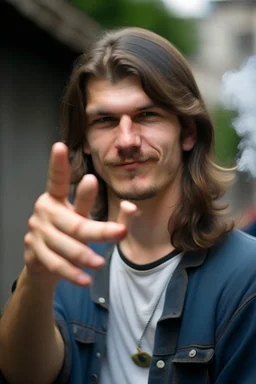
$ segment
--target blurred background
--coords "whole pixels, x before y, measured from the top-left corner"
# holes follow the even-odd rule
[[[23,265],[23,238],[27,229],[27,221],[32,212],[34,203],[38,196],[44,192],[47,174],[48,158],[52,144],[59,139],[59,110],[61,98],[75,60],[100,30],[108,28],[133,25],[148,28],[165,37],[178,47],[188,60],[215,124],[216,134],[216,155],[218,164],[228,166],[235,165],[239,156],[238,146],[241,141],[241,135],[237,134],[232,124],[238,113],[234,108],[226,108],[221,101],[220,96],[224,74],[228,71],[237,71],[246,60],[256,53],[256,0],[222,0],[218,1],[200,0],[68,0],[0,0],[1,29],[0,40],[0,184],[0,303],[1,309],[8,298],[12,282],[18,276]],[[240,220],[241,226],[253,219],[253,213],[256,206],[256,185],[254,179],[249,172],[237,172],[236,182],[224,198],[231,203],[231,214]]]

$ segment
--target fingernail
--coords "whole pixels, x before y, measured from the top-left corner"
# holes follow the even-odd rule
[[[118,231],[123,230],[125,229],[125,225],[122,223],[110,223],[109,221],[108,226],[108,230],[111,231],[116,232],[116,231],[120,232]]]
[[[102,257],[98,256],[94,256],[92,259],[91,264],[96,267],[101,266],[105,263],[105,259]]]
[[[84,274],[80,274],[79,276],[78,274],[77,280],[78,284],[84,285],[85,284],[89,284],[91,282],[91,278],[88,276]]]

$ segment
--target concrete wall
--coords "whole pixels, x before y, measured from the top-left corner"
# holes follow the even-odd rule
[[[198,28],[199,38],[201,43],[197,55],[191,59],[191,66],[199,87],[209,109],[214,108],[219,101],[223,75],[228,71],[239,70],[241,65],[247,61],[249,57],[256,54],[256,1],[250,0],[235,0],[225,1],[211,1],[211,10],[206,18],[198,20]],[[252,205],[256,207],[256,180],[252,180],[247,174],[239,173],[237,176],[237,181],[227,195],[227,199],[231,202],[235,216],[239,216],[246,208]]]
[[[223,74],[229,70],[239,69],[240,65],[252,55],[256,53],[256,2],[240,1],[228,1],[213,2],[212,10],[206,18],[198,21],[198,28],[201,44],[198,54],[194,59],[192,63],[193,69],[202,93],[206,98],[209,105],[214,105],[218,97]]]
[[[23,239],[27,229],[27,220],[32,211],[34,202],[40,194],[44,192],[47,173],[48,159],[51,146],[59,137],[59,103],[74,60],[76,55],[63,46],[12,10],[6,8],[4,13],[1,5],[1,16],[5,15],[8,22],[1,26],[0,43],[0,182],[0,222],[1,226],[0,235],[0,307],[2,308],[8,297],[13,280],[18,276],[23,265]],[[11,39],[11,28],[15,34]]]

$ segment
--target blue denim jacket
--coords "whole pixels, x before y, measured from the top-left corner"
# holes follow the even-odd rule
[[[256,239],[235,229],[221,243],[209,250],[186,253],[168,285],[163,312],[157,324],[153,354],[150,367],[148,384],[203,384],[207,383],[224,384],[256,384]],[[65,341],[65,362],[55,384],[86,384],[99,382],[102,362],[106,346],[106,336],[108,325],[109,291],[109,271],[112,249],[108,249],[105,253],[107,261],[104,267],[94,273],[92,288],[81,288],[64,281],[60,282],[57,288],[54,305],[56,320]],[[98,247],[91,246],[99,252]]]
[[[168,285],[163,312],[157,324],[153,354],[150,368],[148,384],[256,384],[256,239],[235,229],[218,245],[207,251],[192,252],[185,254]],[[54,308],[56,319],[65,343],[65,361],[55,384],[87,384],[99,382],[101,367],[106,347],[106,336],[108,325],[109,291],[109,268],[112,250],[103,246],[91,246],[99,252],[104,254],[107,260],[106,265],[93,275],[93,285],[89,288],[81,288],[62,280],[58,285],[55,293]],[[1,384],[7,383],[3,376],[0,379]]]

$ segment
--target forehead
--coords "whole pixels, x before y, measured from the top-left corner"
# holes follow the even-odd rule
[[[106,79],[101,79],[93,77],[89,78],[87,85],[86,94],[87,103],[86,110],[86,114],[95,114],[97,111],[106,110],[112,111],[116,113],[127,112],[131,111],[141,106],[152,103],[151,99],[146,94],[142,88],[140,79],[136,76],[129,76],[117,82],[113,83]]]

